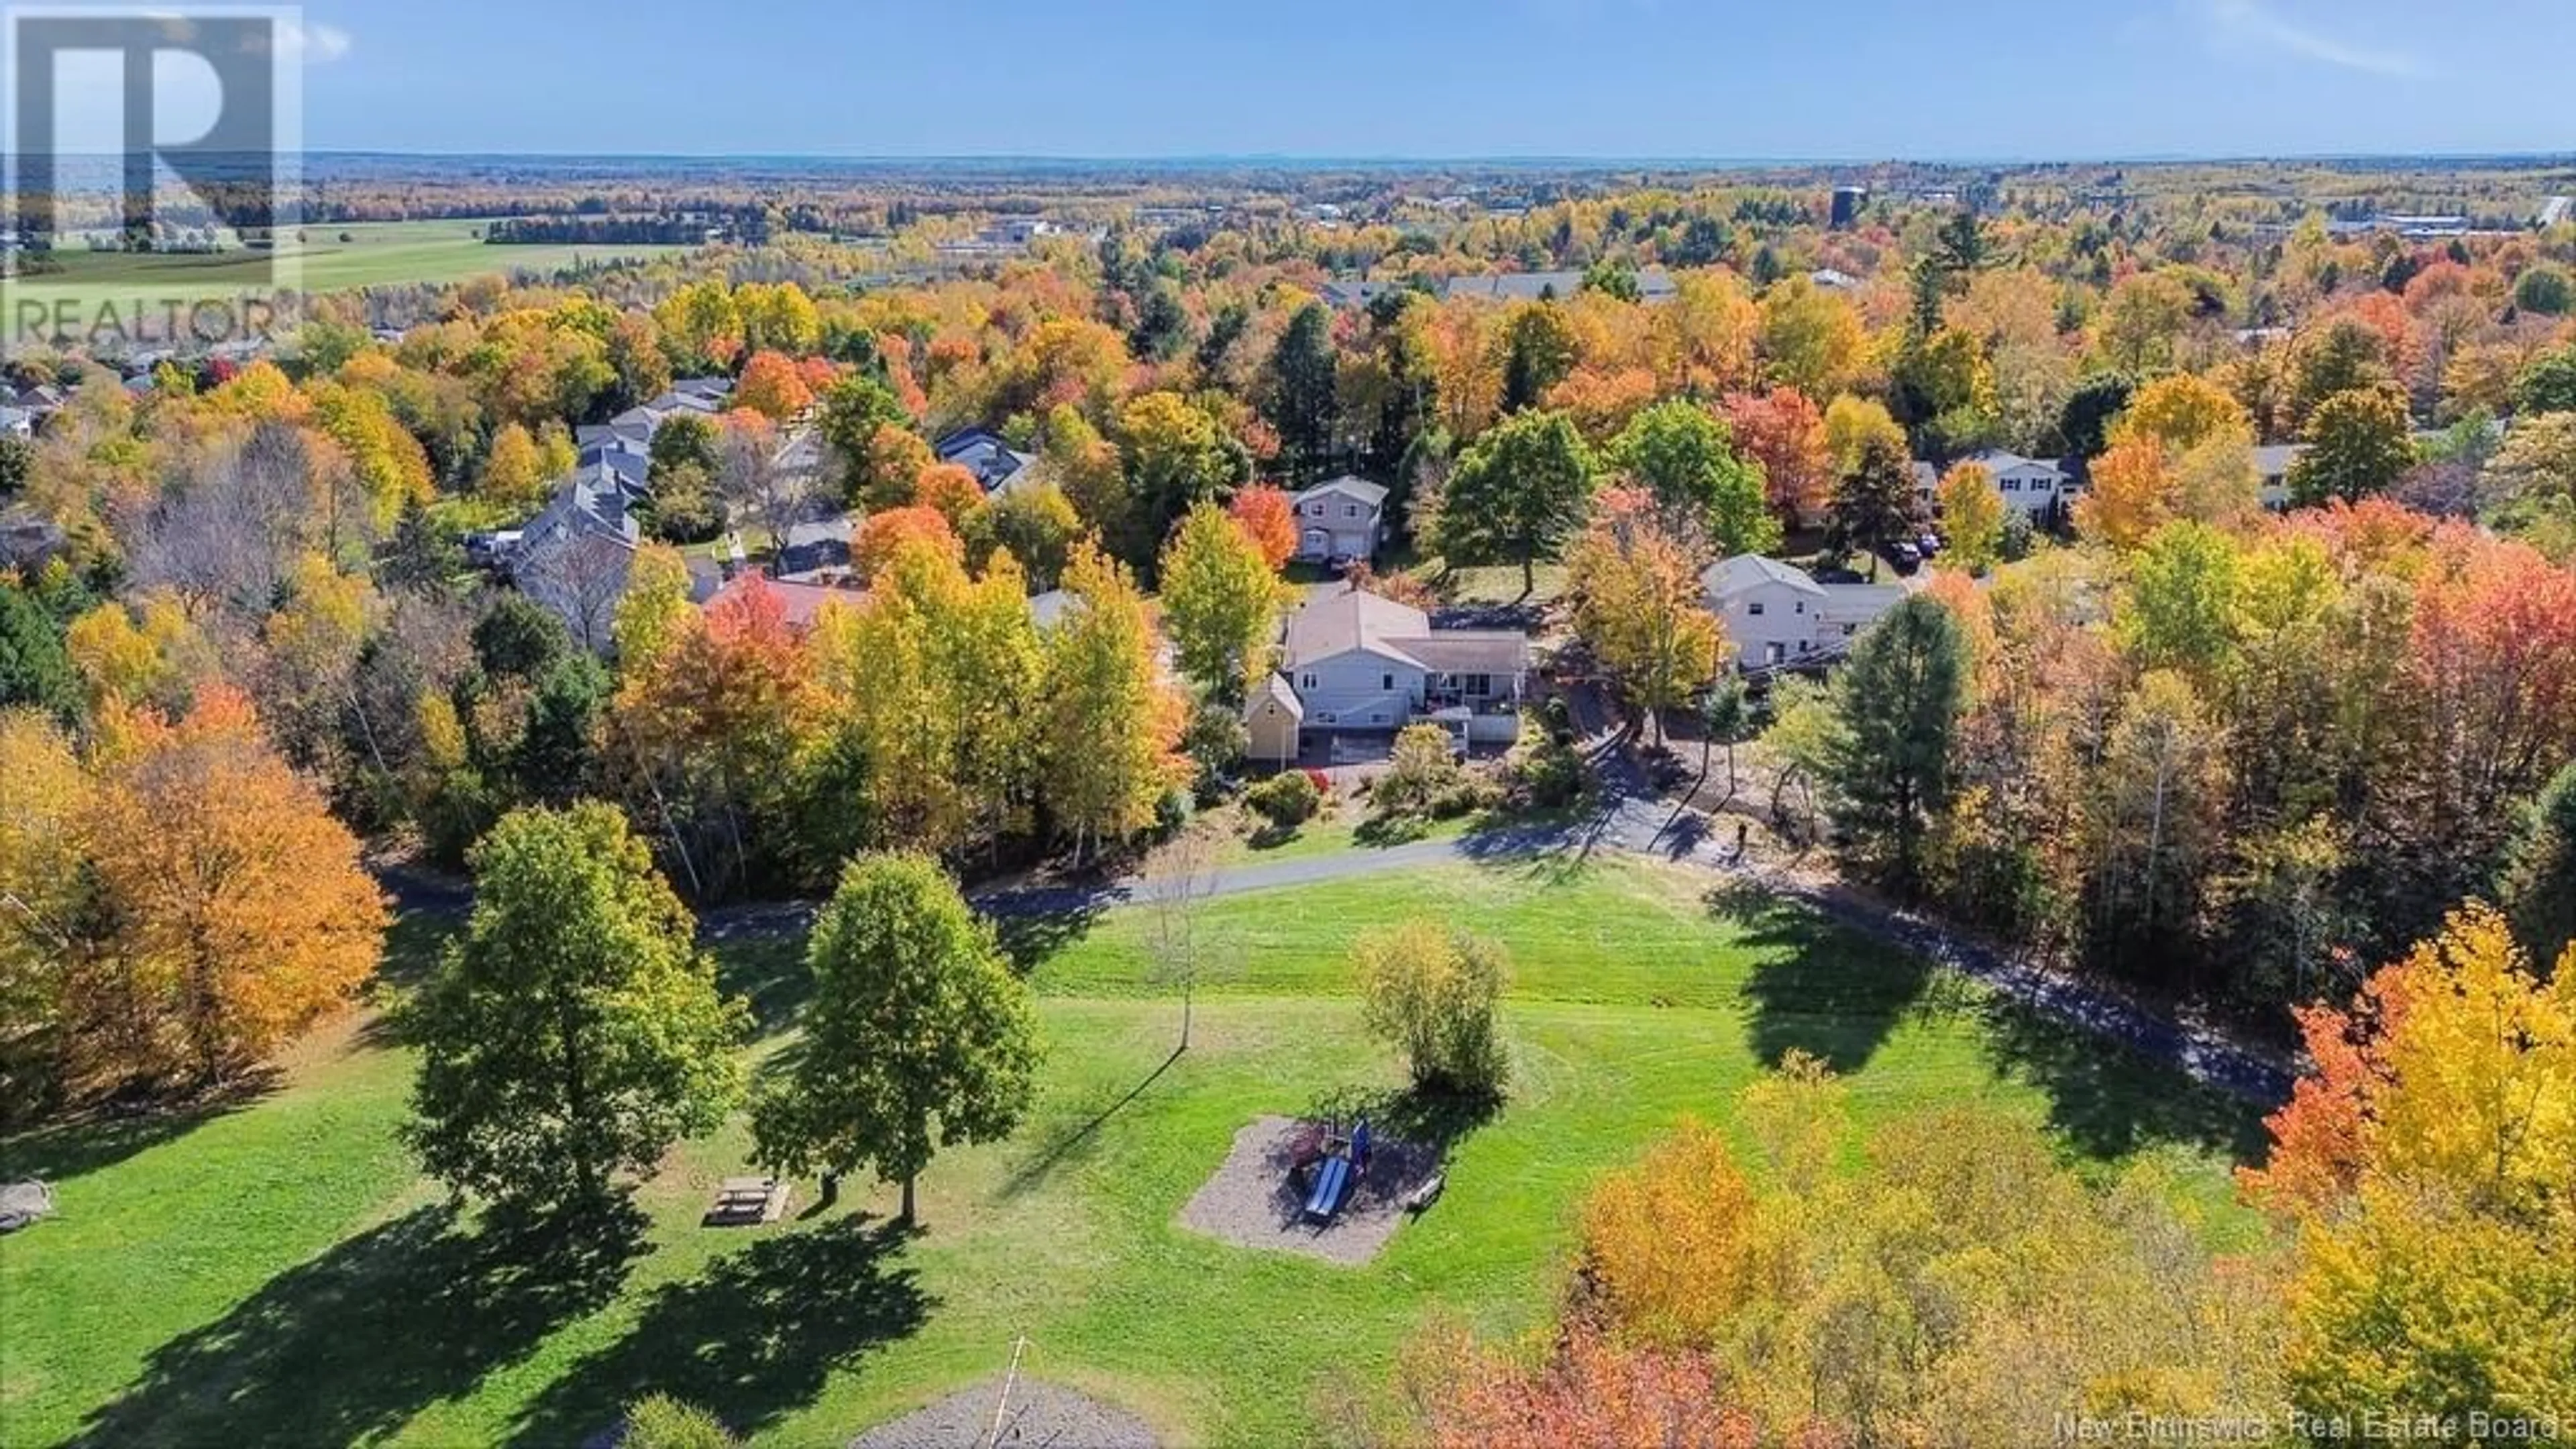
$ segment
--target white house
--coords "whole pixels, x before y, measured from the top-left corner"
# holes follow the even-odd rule
[[[1903,599],[1907,591],[1899,585],[1825,584],[1798,569],[1768,557],[1748,554],[1731,557],[1712,566],[1702,574],[1705,603],[1720,621],[1743,669],[1773,667],[1842,652],[1855,636]]]
[[[1345,475],[1292,495],[1292,509],[1298,532],[1297,559],[1313,562],[1341,559],[1371,560],[1386,537],[1384,513],[1388,492],[1387,487]]]
[[[2260,479],[2259,496],[2262,507],[2276,512],[2286,510],[2291,502],[2287,475],[2305,446],[2301,444],[2258,445],[2253,451],[2255,466]]]
[[[1346,588],[1310,600],[1285,625],[1276,678],[1255,689],[1245,716],[1254,733],[1254,757],[1284,762],[1301,731],[1386,734],[1425,720],[1442,724],[1464,743],[1507,742],[1518,735],[1518,709],[1529,668],[1528,636],[1517,631],[1434,628],[1425,612],[1366,591]]]
[[[1986,468],[2004,502],[2036,520],[2046,517],[2054,506],[2071,507],[2083,490],[2083,484],[2054,462],[2026,457],[2001,450],[1987,450],[1962,460]],[[1918,492],[1929,504],[1942,470],[1919,460],[1914,467]]]

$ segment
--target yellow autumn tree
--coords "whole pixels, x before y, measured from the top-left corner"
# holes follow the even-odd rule
[[[1749,1306],[1776,1303],[1794,1290],[1800,1246],[1764,1209],[1722,1135],[1700,1122],[1686,1121],[1637,1164],[1605,1177],[1584,1206],[1581,1227],[1585,1267],[1614,1322],[1648,1342],[1674,1347],[1711,1347]]]
[[[2183,452],[2221,434],[2242,433],[2251,441],[2252,423],[2242,403],[2220,386],[2191,373],[2173,373],[2140,386],[2109,434],[2113,442],[2135,437],[2153,438],[2174,452]]]
[[[532,511],[542,504],[548,477],[538,445],[528,428],[512,421],[495,432],[476,491],[495,506],[516,513]]]
[[[1972,574],[1981,574],[1993,566],[2000,556],[2006,520],[2006,505],[1988,469],[1979,463],[1961,462],[1943,474],[1936,496],[1951,561]]]
[[[2289,1297],[2291,1332],[2286,1361],[2294,1403],[2310,1412],[2525,1416],[2557,1412],[2576,1396],[2576,1140],[2576,942],[2547,979],[2534,972],[2501,913],[2474,903],[2453,914],[2441,935],[2371,977],[2350,1013],[2319,1007],[2300,1014],[2315,1070],[2268,1122],[2275,1148],[2263,1169],[2242,1174],[2248,1195],[2291,1222],[2297,1235]]]

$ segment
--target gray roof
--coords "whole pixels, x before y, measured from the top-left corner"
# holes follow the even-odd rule
[[[1313,486],[1296,494],[1292,501],[1301,503],[1310,497],[1321,495],[1335,495],[1351,497],[1374,508],[1383,506],[1389,492],[1386,486],[1366,481],[1355,476],[1345,475]]]
[[[1428,617],[1422,611],[1366,591],[1345,587],[1340,591],[1313,598],[1289,618],[1285,627],[1286,663],[1309,663],[1367,647],[1393,649],[1387,642],[1394,637],[1416,637],[1430,633]]]
[[[981,427],[964,429],[947,435],[933,445],[934,456],[940,461],[964,467],[974,474],[980,486],[989,494],[1004,491],[1017,482],[1035,460],[1032,456],[1013,451],[1000,436],[987,429]]]
[[[2017,468],[2034,467],[2046,470],[2061,479],[2069,475],[2056,461],[2028,457],[2000,449],[1989,449],[1973,455],[1964,461],[1974,462],[1996,473]]]
[[[2252,450],[2257,472],[2264,478],[2284,477],[2292,464],[2304,449],[2302,444],[2276,444],[2258,446]]]
[[[1386,655],[1440,673],[1519,673],[1527,669],[1528,637],[1516,631],[1436,629],[1423,611],[1373,593],[1345,586],[1337,592],[1318,594],[1288,619],[1284,631],[1283,667],[1298,667],[1360,650]]]
[[[1431,670],[1448,674],[1517,674],[1526,671],[1530,646],[1525,634],[1502,631],[1439,630],[1423,636],[1386,640],[1389,645]]]
[[[1702,572],[1701,580],[1707,597],[1722,600],[1766,583],[1782,584],[1802,592],[1822,596],[1826,587],[1806,573],[1778,560],[1755,554],[1741,554],[1722,560]]]
[[[1076,596],[1067,590],[1057,589],[1043,592],[1032,597],[1028,602],[1035,626],[1043,631],[1052,631],[1062,622],[1076,602]]]
[[[1302,722],[1304,711],[1302,702],[1283,675],[1273,673],[1258,686],[1246,701],[1244,715],[1249,721],[1264,704],[1275,703],[1287,712],[1291,718]]]
[[[607,538],[631,549],[641,543],[640,529],[630,509],[640,496],[609,469],[595,466],[575,471],[559,487],[546,506],[523,528],[523,561],[555,535],[587,535]]]

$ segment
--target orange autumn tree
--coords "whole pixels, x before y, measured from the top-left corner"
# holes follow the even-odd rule
[[[708,900],[779,878],[786,864],[778,857],[792,834],[794,761],[819,725],[820,699],[803,643],[789,623],[779,592],[757,574],[712,602],[704,614],[688,613],[675,620],[668,639],[627,672],[611,707],[610,745],[635,774],[637,819],[661,817],[693,896]]]
[[[2151,435],[2129,436],[2112,445],[2091,465],[2089,487],[2074,505],[2073,520],[2078,533],[2123,553],[2135,550],[2172,515],[2173,482],[2162,443]]]
[[[963,544],[945,516],[936,508],[912,505],[870,514],[861,525],[853,546],[853,566],[862,578],[873,578],[890,563],[906,543],[922,542],[953,559],[963,560]]]
[[[1230,515],[1259,549],[1267,565],[1275,571],[1283,567],[1297,549],[1297,532],[1290,496],[1275,486],[1259,485],[1239,491],[1229,506]]]
[[[754,411],[773,421],[783,422],[806,410],[814,401],[813,389],[794,361],[776,351],[761,351],[750,357],[739,378],[732,399],[734,406]]]
[[[128,999],[176,1034],[189,1071],[201,1083],[232,1075],[348,1000],[377,963],[387,918],[380,893],[360,865],[360,842],[328,813],[321,793],[268,748],[248,698],[225,686],[207,686],[176,723],[145,713],[115,725],[97,763],[98,791],[83,832],[96,880],[115,927],[106,947]],[[169,1062],[125,1062],[141,1075],[157,1075]]]
[[[872,511],[890,510],[915,504],[917,478],[937,462],[929,443],[911,429],[889,422],[878,425],[866,445],[865,454],[847,487],[854,501]]]
[[[985,504],[985,494],[974,473],[962,465],[951,463],[933,463],[921,469],[916,476],[913,489],[913,500],[916,505],[936,509],[954,529],[960,528],[968,515]]]
[[[1426,1449],[1613,1449],[1649,1444],[1662,1449],[1750,1449],[1765,1441],[1752,1417],[1720,1403],[1712,1392],[1716,1369],[1702,1356],[1623,1346],[1586,1327],[1568,1333],[1559,1353],[1533,1366],[1510,1354],[1481,1348],[1464,1332],[1438,1331],[1408,1347],[1398,1366],[1397,1395]]]
[[[2318,1005],[2297,1014],[2314,1069],[2297,1083],[2291,1102],[2266,1120],[2275,1144],[2265,1168],[2241,1170],[2240,1183],[2257,1203],[2295,1217],[2324,1214],[2372,1180],[2436,1182],[2482,1208],[2503,1212],[2533,1210],[2576,1187],[2576,969],[2576,941],[2548,978],[2535,973],[2499,912],[2476,902],[2451,915],[2441,936],[2373,975],[2347,1011]]]
[[[1824,516],[1835,476],[1822,411],[1804,393],[1782,386],[1764,394],[1729,394],[1722,407],[1741,453],[1762,463],[1769,506],[1786,527],[1797,528]]]
[[[1590,1279],[1604,1313],[1630,1334],[1660,1346],[1690,1346],[1720,1340],[1725,1325],[1749,1305],[1776,1301],[1794,1288],[1795,1249],[1790,1237],[1769,1221],[1724,1137],[1702,1123],[1687,1121],[1639,1164],[1610,1174],[1594,1191],[1582,1214],[1582,1236]]]

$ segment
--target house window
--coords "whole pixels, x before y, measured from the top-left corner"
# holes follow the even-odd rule
[[[1344,504],[1344,514],[1346,519],[1356,519],[1359,515],[1359,508],[1353,504]]]
[[[1843,627],[1843,632],[1846,637],[1852,637],[1856,635],[1858,625],[1854,623],[1846,623]]]
[[[1747,606],[1747,613],[1751,616],[1762,616],[1766,610],[1763,601],[1750,601]]]
[[[1374,725],[1383,724],[1387,722],[1386,716],[1381,713],[1373,713],[1370,717],[1370,723]]]
[[[2022,490],[2022,485],[2019,479],[2007,478],[2001,481],[2000,491],[2007,492],[2018,492]]]
[[[1337,715],[1330,713],[1325,713],[1318,716],[1319,723],[1327,726],[1337,724]]]
[[[1492,692],[1491,676],[1486,674],[1472,674],[1461,677],[1459,682],[1461,693],[1477,697],[1489,697]]]
[[[1317,685],[1316,676],[1310,673],[1302,676],[1301,690],[1313,691]]]
[[[1794,601],[1794,612],[1803,617],[1804,611],[1804,602],[1802,598],[1801,600]]]
[[[1391,674],[1384,674],[1382,678],[1382,689],[1392,691],[1395,687],[1395,680]]]

